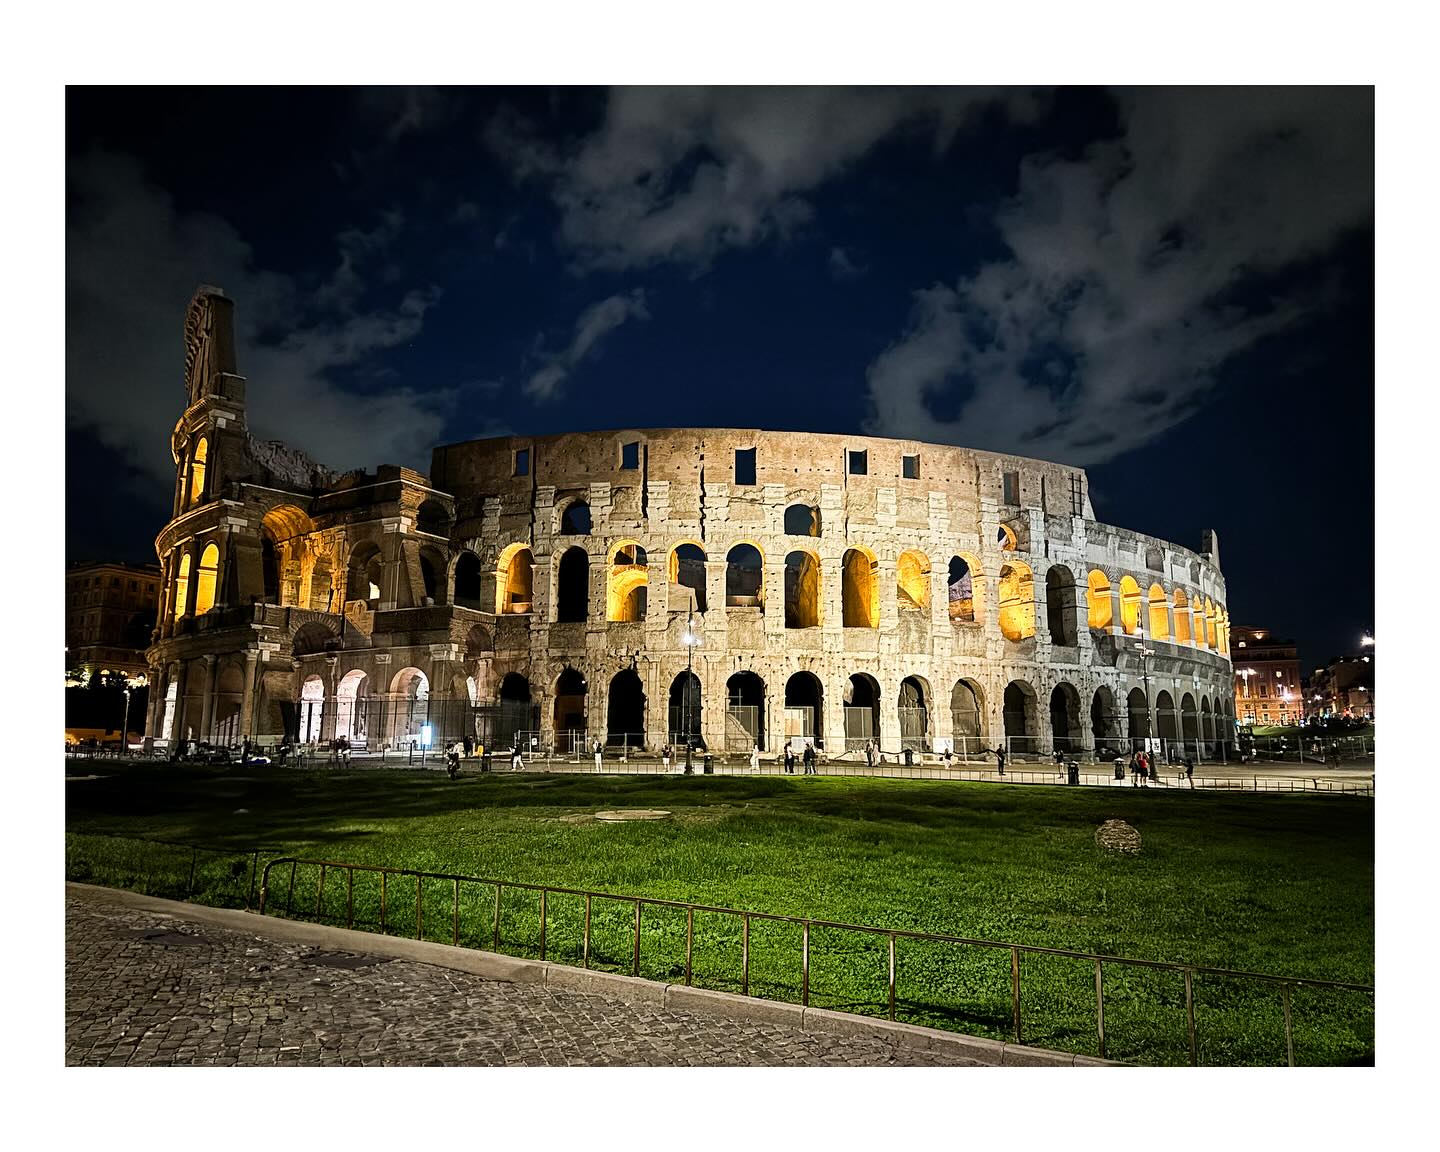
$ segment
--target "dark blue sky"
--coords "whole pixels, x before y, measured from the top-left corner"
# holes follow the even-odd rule
[[[911,436],[1086,465],[1099,518],[1198,548],[1203,528],[1218,530],[1232,620],[1295,635],[1308,665],[1349,649],[1373,620],[1373,97],[1370,89],[747,90],[70,89],[67,104],[67,558],[149,560],[171,496],[168,434],[183,401],[181,323],[193,287],[214,282],[235,297],[253,432],[295,444],[337,469],[397,462],[426,469],[433,444],[485,435],[628,426],[733,425]],[[1338,598],[1336,555],[1360,557]]]

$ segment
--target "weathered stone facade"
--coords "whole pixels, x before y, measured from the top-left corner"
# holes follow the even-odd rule
[[[1234,732],[1224,584],[1212,533],[1202,554],[1094,520],[1084,470],[1019,457],[917,442],[743,429],[636,430],[484,440],[436,448],[429,478],[398,466],[339,477],[273,447],[260,454],[245,430],[244,381],[234,374],[229,301],[213,289],[200,290],[186,332],[210,332],[211,347],[188,352],[190,404],[175,429],[176,515],[156,540],[165,580],[156,642],[148,653],[157,684],[149,731],[155,737],[348,739],[368,747],[409,742],[427,720],[437,741],[475,732],[502,748],[513,737],[566,749],[598,739],[656,748],[694,731],[709,746],[778,748],[786,738],[812,738],[833,756],[873,738],[892,756],[902,747],[975,753],[1009,738],[1017,753],[1110,748],[1149,734],[1190,742],[1204,755]],[[687,658],[699,683],[685,700]]]

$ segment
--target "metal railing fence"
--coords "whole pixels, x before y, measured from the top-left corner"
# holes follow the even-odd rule
[[[538,894],[538,958],[555,962],[550,924],[561,919],[551,897],[569,897],[584,902],[578,949],[574,953],[583,968],[592,967],[592,917],[596,901],[633,908],[625,967],[637,978],[642,972],[642,920],[646,909],[685,913],[684,985],[693,986],[696,914],[737,919],[740,927],[740,993],[751,996],[751,945],[753,924],[786,925],[800,929],[798,969],[801,1005],[810,1006],[815,953],[813,935],[818,930],[877,939],[885,946],[887,1017],[899,1020],[897,988],[901,945],[935,944],[995,952],[1009,958],[1009,1033],[1017,1044],[1025,1037],[1022,990],[1023,958],[1047,957],[1082,963],[1093,973],[1093,1015],[1098,1056],[1107,1057],[1105,968],[1170,974],[1182,980],[1188,1064],[1199,1064],[1199,1033],[1196,1016],[1198,978],[1274,986],[1280,990],[1286,1065],[1295,1066],[1293,995],[1299,988],[1373,998],[1374,986],[1098,954],[1073,950],[742,910],[681,901],[330,860],[309,860],[291,856],[268,861],[261,880],[259,914],[274,913],[270,873],[278,867],[285,878],[285,917],[294,915],[297,877],[301,867],[317,871],[312,919],[326,921],[326,874],[344,875],[345,928],[356,927],[355,874],[379,876],[378,928],[387,935],[392,925],[391,908],[409,909],[409,892],[390,897],[390,879],[414,880],[414,938],[425,939],[425,882],[439,882],[449,888],[450,944],[457,946],[470,939],[488,939],[490,950],[499,953],[502,942],[502,910],[506,891]],[[461,928],[461,884],[494,890],[493,901],[482,901],[490,921],[488,936]],[[1116,999],[1123,1003],[1135,994],[1127,976],[1116,979],[1127,990]],[[666,971],[679,975],[677,963]],[[483,905],[472,899],[472,909]]]
[[[256,902],[256,883],[261,855],[282,850],[277,847],[220,849],[179,842],[93,833],[66,833],[66,879],[136,890],[145,894],[189,901],[198,894],[206,897],[204,903],[249,910]]]

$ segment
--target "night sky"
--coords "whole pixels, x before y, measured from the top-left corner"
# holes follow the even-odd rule
[[[1374,106],[1372,89],[440,89],[69,89],[66,119],[66,558],[154,561],[153,539],[167,518],[174,477],[168,437],[183,404],[183,310],[198,283],[218,284],[236,301],[240,370],[248,379],[250,428],[261,439],[283,439],[337,470],[396,462],[427,470],[432,445],[490,435],[625,427],[740,426],[911,437],[1085,465],[1098,518],[1198,549],[1205,527],[1217,530],[1232,620],[1296,637],[1305,667],[1352,649],[1374,620]],[[1348,597],[1334,596],[1337,548],[1365,561],[1345,569]]]

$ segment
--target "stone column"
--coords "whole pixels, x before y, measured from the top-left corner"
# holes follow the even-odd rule
[[[171,737],[172,747],[186,739],[186,715],[189,710],[187,706],[187,692],[189,676],[189,662],[181,660],[179,664],[179,672],[177,678],[176,704],[172,720]]]
[[[212,654],[206,654],[202,657],[203,663],[203,685],[198,739],[206,742],[210,741],[214,698],[216,657]]]
[[[328,692],[323,706],[320,739],[324,743],[328,744],[335,739],[336,715],[338,704],[336,681],[336,674],[339,657],[334,654],[325,656],[328,679]]]
[[[245,653],[244,688],[241,709],[241,721],[240,725],[242,736],[254,737],[255,690],[259,652],[254,649],[247,649]]]

